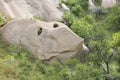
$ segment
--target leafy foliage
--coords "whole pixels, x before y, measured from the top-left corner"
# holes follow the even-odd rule
[[[85,40],[90,38],[91,37],[93,32],[92,33],[93,29],[93,25],[92,25],[94,22],[94,20],[91,15],[89,15],[85,17],[80,20],[76,19],[75,21],[74,19],[73,25],[71,27],[72,30],[78,35],[84,38],[85,38]]]
[[[102,79],[101,71],[98,70],[100,69],[94,68],[90,65],[89,66],[81,63],[78,60],[74,59],[69,60],[63,65],[57,62],[52,64],[44,64],[40,61],[35,59],[31,54],[22,47],[21,46],[17,46],[13,45],[6,48],[5,45],[7,44],[3,44],[3,49],[1,46],[0,48],[8,54],[3,55],[5,56],[0,57],[0,79],[2,80],[6,79],[11,80],[75,80],[84,79],[89,80],[89,77],[92,80],[97,78],[93,75],[100,76],[101,76]],[[0,55],[5,53],[1,53],[0,51]],[[71,71],[72,69],[72,73],[71,75]],[[89,71],[90,73],[87,72]],[[74,70],[73,68],[74,66]],[[82,76],[79,76],[80,75]]]
[[[120,46],[120,32],[116,33],[114,33],[113,36],[113,42],[112,40],[113,46]]]
[[[71,27],[71,25],[72,25],[74,21],[73,22],[74,18],[74,15],[71,13],[64,13],[64,17],[63,15],[64,22],[63,20],[64,24],[65,24],[69,27]]]
[[[85,1],[81,0],[67,0],[63,1],[63,2],[70,7],[70,9],[74,6],[79,5],[83,8],[81,9],[87,9],[88,5],[86,4],[88,4],[88,0],[83,0]]]
[[[84,16],[84,10],[87,10],[87,6],[88,8],[87,4],[88,4],[87,1],[89,0],[83,0],[85,1],[81,0],[65,0],[67,1],[63,1],[70,9],[72,13],[76,16],[80,18],[80,17]]]
[[[75,15],[75,18],[73,15],[72,18],[70,18],[72,21],[71,29],[77,34],[85,39],[85,44],[87,44],[90,50],[90,54],[91,53],[88,57],[88,62],[92,63],[95,66],[103,70],[104,79],[103,76],[101,80],[105,79],[106,80],[115,80],[120,78],[116,76],[111,72],[113,68],[110,67],[112,67],[111,64],[112,64],[118,60],[120,60],[117,55],[119,51],[119,50],[117,51],[116,47],[118,48],[120,46],[119,43],[119,28],[119,11],[120,11],[118,6],[116,6],[112,8],[108,9],[104,9],[100,7],[97,7],[94,9],[92,11],[93,14],[90,15],[90,12],[86,11],[84,11],[83,7],[78,3],[74,3],[78,1],[77,0],[73,0],[74,2],[70,4],[67,5],[71,7],[72,10],[72,8],[73,4],[76,8],[78,4],[83,9],[83,13],[81,10],[81,12],[86,15],[77,16],[77,18],[76,15],[77,9],[73,9],[76,11],[73,11],[71,10],[72,14]],[[95,2],[98,6],[101,2],[101,0],[95,0]],[[117,67],[116,70],[115,74],[120,74],[117,71]],[[117,29],[116,30],[114,29],[113,28],[113,27]],[[85,14],[86,12],[87,14]],[[80,15],[79,13],[78,15]],[[89,15],[87,15],[88,13]],[[94,78],[93,80],[95,80]],[[69,21],[69,18],[68,19]]]
[[[119,5],[118,5],[114,7],[110,10],[110,14],[109,14],[107,19],[108,23],[108,25],[109,23],[111,27],[114,27],[118,29],[120,28],[120,9]]]
[[[1,13],[0,14],[0,27],[7,23],[7,22],[11,19],[7,17]]]

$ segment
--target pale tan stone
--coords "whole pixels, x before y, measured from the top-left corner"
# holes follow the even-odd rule
[[[88,7],[89,9],[93,9],[96,8],[96,7],[92,0],[89,0],[88,3]]]
[[[8,16],[12,18],[18,19],[23,18],[32,18],[36,16],[43,20],[48,21],[61,21],[62,19],[63,14],[62,11],[58,10],[54,3],[50,0],[0,0],[0,12],[1,12]]]
[[[36,20],[30,19],[21,19],[19,20],[12,21],[7,24],[3,27],[2,26],[1,32],[4,39],[5,39],[9,42],[13,44],[21,45],[25,46],[28,50],[30,50],[35,57],[41,60],[47,61],[51,61],[52,62],[58,60],[62,61],[63,62],[68,59],[75,56],[76,55],[82,53],[80,52],[84,52],[89,49],[86,48],[84,44],[84,39],[78,36],[65,25],[61,23],[57,22],[44,22]]]
[[[102,2],[101,6],[104,8],[110,8],[116,5],[117,1],[116,3],[116,0],[102,0]]]

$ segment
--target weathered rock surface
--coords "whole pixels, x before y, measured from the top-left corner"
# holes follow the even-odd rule
[[[31,14],[21,5],[17,5],[14,0],[0,0],[0,5],[1,3],[0,8],[0,12],[1,12],[10,17],[13,18],[19,19],[20,18],[32,18],[33,17],[32,14]]]
[[[96,8],[96,6],[94,4],[92,0],[89,0],[88,3],[88,7],[90,10]]]
[[[62,11],[70,11],[70,9],[63,3],[61,3],[61,7],[60,5]]]
[[[52,0],[53,2],[56,6],[57,7],[59,7],[59,5],[61,2],[61,0]]]
[[[37,16],[41,18],[43,20],[47,21],[51,21],[62,20],[62,17],[63,13],[59,10],[57,9],[54,3],[50,0],[0,0],[0,12],[1,12],[12,18],[18,19],[19,18],[33,18],[33,16]]]
[[[7,24],[3,27],[2,27],[1,31],[3,38],[7,40],[9,42],[13,44],[22,45],[26,47],[27,49],[31,51],[34,56],[41,60],[50,61],[54,61],[59,60],[63,62],[68,59],[78,54],[89,50],[85,47],[83,38],[82,38],[78,36],[74,33],[65,25],[61,23],[57,22],[52,22],[48,23],[36,20],[30,19],[22,19],[18,20],[12,21]]]
[[[46,21],[57,21],[62,20],[62,17],[63,13],[59,10],[57,9],[54,3],[50,0],[25,0],[28,6],[28,8],[27,8],[29,12],[33,14],[33,16],[38,16],[42,19]]]
[[[10,17],[13,18],[15,17],[11,10],[7,4],[8,3],[6,3],[2,0],[0,0],[0,12],[4,13],[5,15]]]
[[[101,6],[104,8],[109,8],[114,6],[114,4],[115,6],[117,2],[115,1],[117,0],[102,0],[102,2]]]

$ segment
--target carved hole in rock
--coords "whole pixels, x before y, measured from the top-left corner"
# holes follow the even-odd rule
[[[53,26],[55,28],[59,27],[59,25],[55,23]]]
[[[42,28],[39,28],[38,33],[39,36],[42,32]]]

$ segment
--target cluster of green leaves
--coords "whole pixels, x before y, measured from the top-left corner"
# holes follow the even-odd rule
[[[120,46],[120,32],[116,32],[118,33],[114,33],[113,36],[112,34],[113,40],[112,43],[113,41],[113,46]]]
[[[0,27],[7,23],[10,19],[11,18],[6,17],[4,14],[0,13]]]
[[[118,5],[114,6],[111,10],[110,8],[110,14],[109,12],[107,20],[110,25],[108,26],[113,27],[119,29],[120,29],[120,6],[119,8],[120,5]]]
[[[81,20],[77,19],[74,19],[74,21],[71,27],[72,30],[78,35],[84,38],[86,39],[84,40],[91,38],[92,37],[93,29],[93,25],[94,21],[91,15],[87,15],[87,16],[80,19]]]
[[[68,27],[72,27],[70,26],[72,25],[74,21],[73,22],[74,18],[74,15],[71,13],[64,13],[64,17],[63,15],[64,21],[63,21]]]
[[[71,10],[72,8],[73,7],[77,5],[79,5],[83,8],[82,9],[86,10],[88,7],[87,3],[88,5],[88,0],[83,0],[85,1],[81,0],[63,0],[63,1],[66,5],[70,7]]]
[[[76,16],[80,18],[80,17],[84,16],[84,10],[87,10],[88,5],[87,7],[88,2],[87,4],[88,0],[83,0],[85,1],[81,0],[66,0],[64,1],[63,1],[70,9],[72,13]]]

